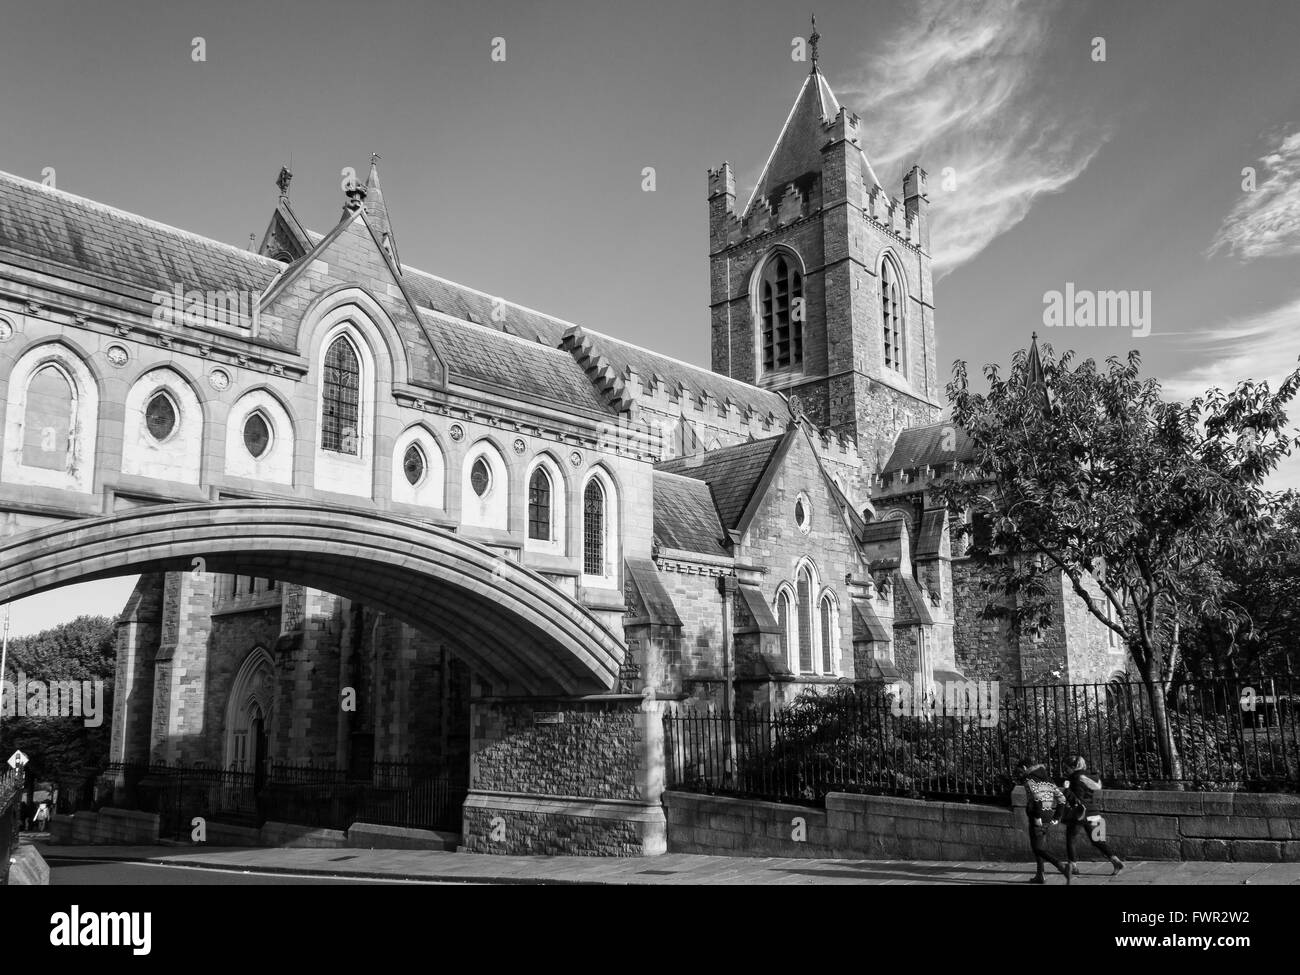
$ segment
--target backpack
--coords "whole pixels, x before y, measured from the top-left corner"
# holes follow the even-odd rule
[[[1055,822],[1066,805],[1066,797],[1062,790],[1053,782],[1030,778],[1025,783],[1028,800],[1028,810],[1031,818]]]

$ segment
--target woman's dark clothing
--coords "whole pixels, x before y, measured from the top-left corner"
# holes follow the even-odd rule
[[[1063,818],[1066,828],[1066,840],[1067,860],[1075,862],[1074,842],[1077,831],[1082,828],[1089,841],[1104,857],[1113,862],[1117,859],[1104,842],[1094,838],[1092,826],[1086,820],[1090,814],[1088,805],[1095,802],[1098,793],[1082,781],[1086,776],[1085,770],[1076,770],[1069,773],[1069,793],[1071,800]]]

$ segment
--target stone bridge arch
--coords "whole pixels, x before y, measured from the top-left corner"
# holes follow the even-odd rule
[[[537,695],[579,695],[613,690],[626,651],[621,640],[584,607],[531,570],[444,529],[373,511],[299,502],[259,500],[161,504],[57,524],[6,538],[0,546],[0,603],[72,583],[145,572],[202,571],[266,576],[323,590],[369,605],[441,640],[496,686]]]

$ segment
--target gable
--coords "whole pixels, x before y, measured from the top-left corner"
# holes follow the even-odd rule
[[[846,525],[842,502],[823,471],[807,434],[801,427],[794,427],[785,448],[773,454],[769,470],[758,484],[746,516],[737,527],[745,533],[743,544],[755,547],[761,546],[769,533],[801,535],[794,512],[799,495],[805,496],[810,507],[810,533],[816,536],[818,546],[824,546],[827,540],[842,532],[845,549],[856,547],[853,534]]]
[[[690,456],[671,459],[658,465],[657,470],[680,475],[704,482],[709,486],[722,528],[730,531],[740,528],[742,519],[754,498],[778,448],[791,435],[786,435],[758,440]]]
[[[296,264],[284,270],[284,274],[263,301],[260,309],[258,337],[282,348],[302,352],[306,337],[301,333],[308,309],[324,295],[348,287],[360,288],[378,304],[392,324],[401,348],[390,350],[394,356],[404,356],[409,383],[438,389],[447,383],[447,367],[377,240],[360,211],[344,219]]]

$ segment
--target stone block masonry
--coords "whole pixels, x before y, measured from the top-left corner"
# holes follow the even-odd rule
[[[822,808],[675,792],[664,793],[669,852],[682,853],[818,858],[1031,861],[1023,789],[1013,791],[1012,808],[836,793],[828,795]],[[1177,861],[1300,862],[1300,796],[1215,793],[1128,792],[1107,792],[1096,810],[1105,818],[1108,846],[1122,858]],[[1064,856],[1064,827],[1056,826],[1048,834],[1048,849],[1056,856]],[[1086,860],[1100,857],[1080,832],[1076,839],[1076,854]]]
[[[661,714],[641,709],[640,698],[616,696],[598,701],[482,700],[473,703],[470,794],[463,807],[463,845],[474,852],[524,854],[649,855],[666,851],[666,837],[661,799],[663,779]]]

